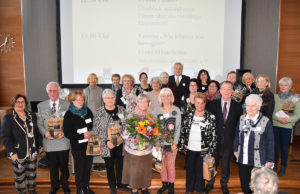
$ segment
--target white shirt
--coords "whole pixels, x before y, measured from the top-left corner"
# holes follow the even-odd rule
[[[241,163],[245,164],[248,164],[248,149],[249,141],[250,133],[251,131],[250,131],[246,134],[245,132],[244,135],[244,139],[243,154],[243,162]],[[251,119],[254,123],[256,123],[259,115],[259,111],[254,117],[255,118]],[[250,120],[248,113],[245,118],[246,122],[249,122],[249,118]],[[250,129],[252,130],[252,128]]]
[[[190,135],[189,133],[188,149],[192,151],[201,151],[201,137],[200,122],[202,122],[204,118],[205,117],[200,117],[194,116],[192,125],[191,126]]]
[[[55,103],[56,113],[58,112],[59,103],[59,99],[58,99],[54,102],[50,100],[50,106],[51,110],[53,106],[53,103]]]

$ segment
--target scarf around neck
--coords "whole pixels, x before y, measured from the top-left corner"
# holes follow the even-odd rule
[[[70,112],[74,113],[73,114],[83,118],[87,115],[87,108],[84,104],[83,107],[80,109],[76,108],[72,102],[69,107]]]
[[[290,90],[287,94],[283,94],[282,92],[279,92],[278,95],[280,99],[288,99],[292,94]]]

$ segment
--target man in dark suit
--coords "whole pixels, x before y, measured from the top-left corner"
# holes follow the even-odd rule
[[[221,176],[221,189],[224,194],[230,194],[227,186],[230,176],[230,163],[233,156],[233,145],[235,134],[236,129],[239,119],[242,114],[242,105],[233,100],[231,100],[231,96],[233,92],[233,85],[230,81],[225,81],[221,83],[221,84],[220,92],[222,97],[223,98],[212,101],[207,108],[210,112],[216,116],[216,122],[217,144],[217,148],[215,156],[215,164],[217,168],[218,166],[220,159],[222,163]],[[208,183],[206,189],[206,194],[213,188],[214,179]],[[222,157],[219,156],[222,155]]]
[[[170,76],[169,79],[169,83],[170,85],[174,85],[176,89],[177,97],[178,95],[178,100],[180,101],[182,97],[185,93],[189,93],[189,87],[190,77],[183,75],[182,76],[183,66],[181,63],[175,63],[174,68],[174,75]]]

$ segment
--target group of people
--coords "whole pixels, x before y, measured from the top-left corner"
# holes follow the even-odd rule
[[[103,89],[97,85],[98,79],[96,74],[90,74],[88,78],[89,85],[86,89],[73,91],[68,97],[68,101],[59,98],[60,88],[59,84],[55,82],[49,82],[46,88],[49,99],[39,104],[37,116],[26,109],[27,101],[26,96],[18,94],[12,100],[13,111],[5,116],[2,125],[2,139],[12,163],[15,175],[15,184],[19,193],[26,193],[26,186],[30,194],[36,193],[36,160],[38,153],[44,150],[47,155],[49,162],[51,185],[50,194],[55,194],[61,185],[65,193],[71,193],[68,184],[69,173],[68,166],[70,149],[74,159],[75,179],[78,194],[94,194],[89,185],[91,167],[94,157],[86,154],[88,139],[93,136],[99,137],[101,146],[101,156],[104,160],[107,172],[107,178],[111,193],[117,193],[117,189],[134,193],[149,193],[148,189],[151,185],[152,171],[152,150],[161,151],[163,160],[161,173],[162,186],[156,193],[174,193],[174,185],[176,176],[175,163],[178,152],[185,154],[186,160],[185,166],[186,174],[186,194],[195,191],[209,193],[214,186],[215,177],[206,183],[203,177],[203,158],[208,155],[215,157],[215,167],[222,163],[220,170],[220,180],[222,193],[229,193],[227,185],[230,178],[230,164],[234,155],[238,164],[241,186],[244,194],[252,193],[254,183],[249,187],[252,171],[257,167],[264,167],[273,169],[276,173],[279,165],[279,152],[282,158],[278,176],[285,175],[288,158],[288,148],[293,126],[300,117],[300,106],[291,92],[292,80],[288,77],[284,77],[279,80],[280,93],[274,95],[270,90],[270,81],[268,75],[259,75],[255,78],[251,73],[244,73],[241,83],[237,82],[237,72],[229,72],[226,80],[221,83],[211,79],[208,71],[202,69],[194,80],[182,74],[184,66],[178,62],[174,66],[174,75],[170,76],[166,72],[162,72],[159,77],[152,77],[148,85],[148,76],[144,71],[139,77],[141,84],[136,86],[134,78],[131,74],[124,74],[121,79],[120,74],[113,74],[111,89]],[[134,115],[148,115],[153,115],[153,119],[161,121],[163,128],[172,136],[156,143],[146,142],[144,149],[140,149],[136,142],[131,140],[127,120]],[[48,130],[49,119],[53,116],[63,119],[62,129],[55,138]],[[119,129],[117,136],[117,141],[112,141],[109,135],[109,130],[112,126]],[[263,187],[272,189],[266,193],[276,192],[273,187]]]

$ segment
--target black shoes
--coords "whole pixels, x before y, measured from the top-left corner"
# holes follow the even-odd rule
[[[205,188],[205,192],[203,193],[208,194],[213,188],[213,184],[207,184]]]
[[[93,190],[92,191],[88,185],[84,190],[85,192],[85,194],[94,194],[95,192]]]
[[[119,189],[124,192],[131,192],[131,189],[126,186],[127,185],[121,184],[123,185],[118,186],[118,190]]]
[[[111,188],[110,190],[110,194],[117,194],[117,192],[115,188]]]
[[[51,191],[50,189],[49,194],[56,194],[56,192],[58,189],[59,188],[55,188],[51,187]]]
[[[169,183],[168,190],[168,194],[174,194],[174,183]]]
[[[221,185],[221,187],[223,194],[229,194],[229,190],[228,189],[227,184],[225,185]]]
[[[30,193],[28,194],[37,194],[36,191],[37,190],[33,190],[28,192]],[[26,192],[25,191],[25,193],[26,193]]]
[[[281,166],[281,167],[278,173],[278,176],[284,176],[286,171],[286,166]]]
[[[157,192],[157,194],[161,194],[164,193],[167,189],[168,191],[168,185],[169,187],[168,182],[162,182],[162,186]]]
[[[150,194],[150,193],[147,188],[146,189],[141,191],[142,194]]]

